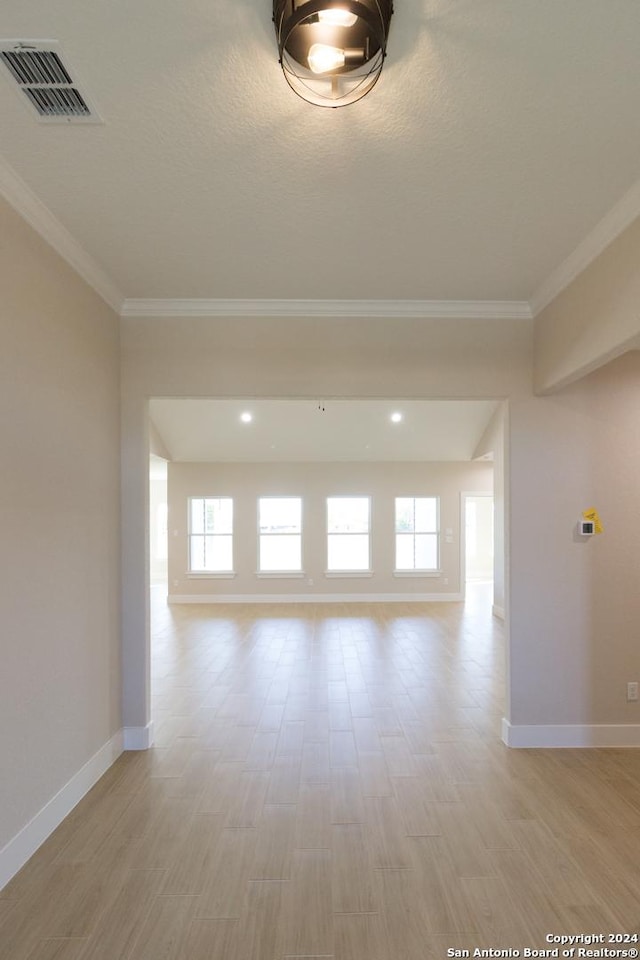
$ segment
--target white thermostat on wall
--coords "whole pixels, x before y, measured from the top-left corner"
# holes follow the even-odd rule
[[[595,524],[593,520],[588,520],[582,519],[578,521],[578,531],[580,535],[585,536],[591,536],[595,534]]]

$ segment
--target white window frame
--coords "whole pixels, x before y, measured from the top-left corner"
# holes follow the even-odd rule
[[[325,574],[327,578],[369,577],[373,575],[371,562],[372,552],[372,496],[363,494],[349,494],[343,495],[336,494],[326,497],[326,567]],[[329,545],[331,536],[350,536],[348,535],[359,536],[367,535],[367,568],[349,569],[329,568]],[[351,534],[347,531],[333,534],[329,529],[329,505],[332,500],[350,500],[366,500],[368,505],[368,522],[366,534],[361,531],[355,531]]]
[[[419,576],[423,577],[434,576],[439,576],[441,572],[441,548],[440,525],[440,497],[435,495],[404,495],[394,497],[393,527],[394,537],[394,577],[406,577]],[[436,567],[429,567],[397,568],[397,536],[413,536],[413,555],[415,564],[415,536],[421,534],[435,535],[436,540]],[[435,530],[416,530],[415,525],[415,503],[420,500],[435,500],[435,511],[436,521]],[[414,526],[413,530],[406,533],[399,533],[397,529],[397,500],[413,500]]]
[[[188,513],[187,558],[187,578],[192,579],[219,579],[235,578],[234,562],[235,558],[234,527],[235,523],[234,512],[234,502],[233,497],[222,495],[195,495],[188,497],[187,506]],[[205,502],[209,500],[228,500],[231,504],[232,521],[230,533],[192,533],[192,507],[193,501],[201,501]],[[212,570],[192,568],[191,564],[192,550],[192,538],[197,537],[223,537],[231,537],[231,568],[222,570]]]
[[[304,497],[296,495],[274,495],[259,496],[257,500],[257,568],[256,577],[261,578],[282,578],[293,579],[305,577],[303,564],[304,556],[303,550],[304,504]],[[300,545],[300,569],[285,568],[274,570],[265,570],[261,568],[261,540],[263,536],[298,536]],[[290,500],[300,502],[300,528],[298,533],[262,533],[261,528],[260,509],[261,503],[266,500]]]

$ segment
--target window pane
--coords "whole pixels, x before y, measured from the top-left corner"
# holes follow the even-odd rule
[[[261,535],[260,540],[260,556],[259,567],[261,571],[298,571],[302,569],[301,558],[301,535]]]
[[[396,498],[396,532],[401,533],[413,531],[414,527],[414,502],[413,498]]]
[[[423,570],[433,570],[437,569],[438,563],[438,555],[437,545],[438,539],[436,534],[417,534],[415,538],[415,552],[416,568]]]
[[[369,537],[365,534],[348,535],[330,534],[328,538],[328,571],[342,571],[369,570]]]
[[[204,533],[204,500],[201,498],[191,498],[191,508],[190,529],[191,533],[198,534]]]
[[[369,533],[369,514],[370,502],[368,497],[334,497],[328,499],[328,533]]]
[[[204,536],[192,536],[190,539],[190,570],[204,570]]]
[[[206,537],[205,554],[206,570],[218,572],[229,572],[233,569],[232,546],[232,537],[228,535]]]
[[[414,534],[396,534],[396,570],[414,570]]]
[[[415,530],[422,533],[429,532],[437,532],[437,498],[432,497],[415,499]]]
[[[207,500],[207,523],[206,532],[220,534],[231,534],[233,522],[233,502],[231,498],[216,498]]]
[[[302,503],[301,498],[261,498],[259,502],[259,527],[260,533],[301,533],[301,523]]]

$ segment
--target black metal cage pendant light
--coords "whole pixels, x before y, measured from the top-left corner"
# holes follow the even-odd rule
[[[385,57],[390,20],[393,11],[392,0],[273,0],[273,11],[280,61],[287,82],[298,95],[312,104],[330,107],[344,106],[356,102],[368,93],[379,78]]]

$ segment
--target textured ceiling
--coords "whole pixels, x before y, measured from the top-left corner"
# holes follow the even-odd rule
[[[638,179],[640,150],[640,3],[627,0],[398,0],[391,26],[387,63],[377,88],[359,104],[338,111],[311,107],[291,93],[278,67],[269,0],[113,0],[80,4],[75,0],[3,0],[0,30],[4,38],[58,39],[105,121],[102,126],[39,125],[3,78],[0,87],[1,155],[113,280],[125,298],[253,298],[526,300]]]
[[[150,416],[174,462],[239,462],[362,461],[462,461],[471,459],[478,443],[498,404],[492,401],[322,400],[181,400],[168,398],[150,400]],[[244,411],[252,413],[253,419],[248,425],[241,422],[240,417]],[[391,423],[390,415],[399,411],[404,419],[399,423]]]

